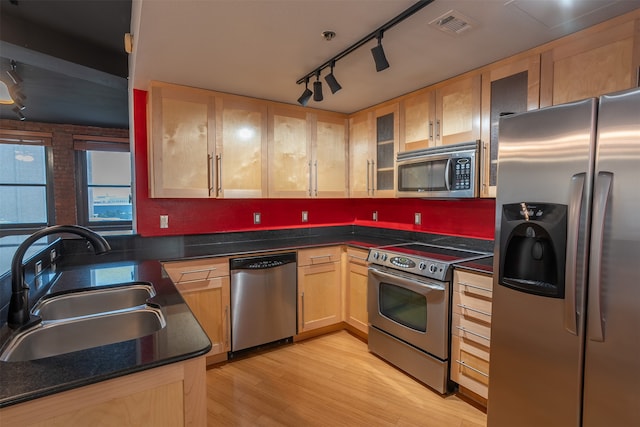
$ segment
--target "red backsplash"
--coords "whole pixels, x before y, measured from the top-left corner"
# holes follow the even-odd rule
[[[494,239],[495,201],[491,199],[453,200],[390,199],[150,199],[148,189],[147,120],[146,110],[147,92],[134,89],[133,97],[134,119],[134,144],[136,168],[136,210],[137,232],[144,236],[178,235],[283,228],[353,224],[488,239]],[[169,215],[169,229],[159,229],[159,215]],[[253,212],[261,212],[261,225],[253,225]],[[422,225],[413,225],[415,212],[422,214]],[[309,220],[306,224],[301,222],[302,210],[308,211]],[[378,222],[371,221],[373,211],[378,211]]]

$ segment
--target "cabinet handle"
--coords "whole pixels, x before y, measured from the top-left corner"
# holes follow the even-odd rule
[[[312,163],[310,160],[308,163],[308,175],[309,179],[308,186],[308,194],[310,198],[312,194]]]
[[[456,359],[456,362],[464,367],[465,367],[483,376],[488,377],[490,375],[473,367],[467,364],[463,361],[459,360]]]
[[[305,308],[304,301],[304,290],[301,294],[301,325],[303,330],[304,330],[305,324],[305,315],[304,306]]]
[[[433,141],[433,121],[429,121],[429,125],[428,123],[429,129],[429,137],[428,137],[430,141]]]
[[[208,185],[209,195],[211,196],[212,193],[214,189],[214,181],[213,172],[214,174],[213,168],[214,170],[213,161],[213,155],[209,154],[208,153],[207,169],[207,173]]]
[[[317,159],[314,163],[315,171],[314,175],[315,179],[315,186],[314,190],[316,198],[318,195],[318,166]]]
[[[375,192],[375,164],[374,160],[371,160],[371,195],[373,196]]]
[[[218,183],[216,193],[216,197],[220,196],[222,192],[222,154],[220,154],[215,157],[217,157],[218,167]]]
[[[468,334],[476,336],[483,339],[487,341],[490,341],[490,338],[485,336],[469,330],[461,326],[456,326],[457,329],[464,333],[468,333]]]
[[[225,329],[225,344],[226,348],[229,348],[229,327],[230,323],[229,312],[229,306],[225,306],[225,318],[226,322]]]
[[[348,255],[350,259],[356,260],[359,261],[367,262],[368,260],[368,258],[364,258],[354,255]]]
[[[205,279],[203,280],[207,280],[210,279],[210,273],[218,269],[217,267],[213,267],[209,268],[195,270],[191,270],[181,271],[177,282],[186,283],[190,281],[182,282],[182,278],[183,278],[185,274],[206,272],[208,273]],[[189,280],[192,281],[199,281],[204,279],[195,279],[193,280]]]
[[[491,293],[492,291],[493,290],[489,289],[479,286],[470,284],[465,282],[459,281],[458,280],[458,284],[461,286],[464,286],[470,288],[479,290]]]
[[[309,258],[311,262],[313,265],[315,260],[327,258],[327,261],[324,261],[319,264],[325,263],[329,263],[333,262],[331,253],[326,255],[312,256]]]
[[[439,140],[441,139],[440,130],[441,121],[439,119],[437,120],[436,121],[436,139]]]
[[[371,160],[367,159],[366,179],[367,187],[367,195],[369,195],[370,191],[370,161]]]
[[[484,311],[469,307],[465,305],[461,304],[457,304],[458,307],[474,312],[484,315],[489,316],[491,316],[491,313],[488,313]]]

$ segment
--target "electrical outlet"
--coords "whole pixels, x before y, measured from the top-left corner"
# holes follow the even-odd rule
[[[261,214],[258,212],[254,212],[253,215],[253,220],[254,224],[260,224],[261,222]]]
[[[302,215],[301,218],[302,222],[308,222],[308,211],[302,211]]]
[[[34,275],[37,276],[42,272],[42,260],[40,260],[35,263],[35,270]]]
[[[374,221],[378,221],[378,213],[377,211],[373,211],[372,216],[372,220]]]
[[[54,248],[50,250],[50,262],[52,265],[55,261],[57,257],[57,252],[55,248]]]
[[[168,215],[160,215],[160,228],[169,228],[168,219]]]
[[[414,224],[416,225],[420,225],[421,223],[421,213],[414,213]]]

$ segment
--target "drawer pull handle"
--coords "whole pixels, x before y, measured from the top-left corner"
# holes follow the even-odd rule
[[[456,360],[456,362],[464,367],[469,369],[483,376],[488,377],[489,377],[489,374],[486,373],[465,363],[465,362],[460,360]]]
[[[367,262],[367,258],[363,258],[355,255],[349,255],[350,258],[356,260],[360,261]]]
[[[458,283],[460,286],[464,286],[470,288],[487,292],[491,293],[493,291],[490,289],[488,289],[480,286],[474,285],[464,282],[458,281]]]
[[[205,279],[206,280],[210,278],[210,273],[218,269],[217,267],[212,267],[210,268],[194,270],[188,270],[180,272],[180,277],[179,277],[177,282],[182,282],[183,277],[187,274],[198,273],[206,272],[208,273]],[[203,280],[201,279],[193,279],[195,280],[190,280],[192,281]]]
[[[490,341],[490,338],[472,331],[460,326],[457,326],[455,327],[464,333],[468,333],[468,334],[476,336],[485,340]]]
[[[461,304],[457,304],[457,306],[461,308],[484,315],[489,316],[492,314],[484,311],[469,307],[465,305]]]
[[[331,253],[326,255],[311,256],[310,258],[309,258],[312,264],[313,264],[315,260],[322,259],[326,259],[328,260],[321,262],[324,263],[329,263],[333,261]]]

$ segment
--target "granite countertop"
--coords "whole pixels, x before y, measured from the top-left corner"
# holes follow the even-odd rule
[[[460,263],[455,265],[455,269],[461,269],[476,272],[491,274],[493,274],[493,263],[494,257],[491,256],[483,258]]]
[[[166,321],[166,326],[153,334],[137,339],[41,359],[21,362],[0,362],[0,407],[11,405],[82,386],[206,354],[211,346],[210,341],[194,317],[170,279],[165,277],[160,263],[155,261],[128,261],[60,267],[49,293],[54,293],[82,288],[91,288],[133,281],[151,282],[156,292],[154,299],[162,308]]]

